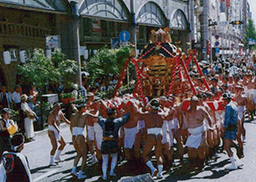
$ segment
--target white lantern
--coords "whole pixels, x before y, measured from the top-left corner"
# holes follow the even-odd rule
[[[9,51],[4,51],[3,54],[4,62],[7,66],[8,65],[11,63],[11,55]]]

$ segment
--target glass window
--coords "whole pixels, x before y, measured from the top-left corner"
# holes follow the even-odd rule
[[[108,23],[104,20],[101,20],[101,27],[102,37],[108,37],[107,24]]]
[[[81,25],[83,27],[81,27],[83,35],[86,36],[91,36],[92,28],[92,20],[88,18],[82,18]]]
[[[110,37],[116,37],[116,23],[111,21],[109,23]]]

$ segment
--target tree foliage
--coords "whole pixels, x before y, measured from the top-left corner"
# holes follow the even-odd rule
[[[64,54],[59,50],[57,50],[54,54],[53,52],[52,58],[50,58],[46,57],[43,50],[41,49],[35,49],[34,52],[33,56],[29,61],[24,64],[18,65],[17,71],[20,76],[22,82],[28,85],[32,85],[32,83],[34,83],[36,87],[40,88],[41,90],[45,90],[46,85],[53,85],[62,78],[69,73],[74,74],[77,72],[78,67],[75,61],[67,59],[66,55]]]
[[[248,39],[250,38],[256,40],[256,32],[254,23],[252,19],[249,19],[248,22],[248,24],[245,31],[244,42],[247,44],[245,45],[248,49]],[[253,46],[254,48],[256,47],[254,46]]]
[[[109,49],[105,46],[96,53],[88,62],[83,69],[87,70],[90,74],[91,75],[91,79],[94,80],[101,77],[102,76],[107,76],[110,74],[115,75],[119,75],[121,72],[124,65],[124,63],[127,59],[128,56],[129,58],[130,48],[128,47],[124,47],[117,49]]]

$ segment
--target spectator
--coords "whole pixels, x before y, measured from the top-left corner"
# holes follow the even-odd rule
[[[102,92],[106,91],[106,87],[104,83],[105,82],[101,82],[100,88],[100,92]]]
[[[78,98],[78,84],[73,84],[72,87],[73,87],[73,91],[72,92],[74,96],[75,100],[75,102]]]
[[[33,84],[29,91],[29,95],[30,95],[34,96],[32,97],[36,99],[35,100],[37,99],[39,93],[36,88],[35,84]]]
[[[85,77],[83,77],[82,80],[82,84],[81,89],[80,87],[82,97],[86,98],[87,94],[86,85],[87,78]]]
[[[20,109],[21,101],[21,96],[20,98],[21,95],[19,91],[20,90],[20,86],[18,85],[16,85],[14,89],[14,92],[12,94],[12,98],[15,104],[14,106],[14,110],[17,111]]]
[[[109,81],[109,83],[107,87],[107,91],[109,91],[114,90],[114,86],[112,81]]]
[[[35,118],[39,125],[41,119],[39,119],[41,118],[37,116],[40,114],[39,105],[40,105],[40,101],[37,101],[37,103],[31,94],[28,98],[28,102],[27,102],[32,111],[34,111],[36,115],[36,118]]]
[[[3,117],[0,121],[0,157],[5,150],[9,150],[10,148],[9,139],[10,141],[10,134],[8,130],[8,128],[12,125],[14,125],[16,128],[17,131],[17,127],[13,120],[10,120],[9,110],[8,108],[4,108],[2,112]]]
[[[26,94],[22,94],[24,95],[21,95],[21,109],[24,113],[25,117],[24,122],[26,137],[26,138],[28,141],[32,141],[34,136],[34,127],[33,123],[36,117],[36,115],[34,111],[30,108],[27,102],[28,96]]]
[[[7,89],[5,85],[3,85],[2,88],[2,92],[0,94],[0,106],[1,110],[2,108],[6,108],[10,109],[11,98],[7,92]]]
[[[208,66],[204,66],[203,69],[203,74],[207,76],[209,75]]]

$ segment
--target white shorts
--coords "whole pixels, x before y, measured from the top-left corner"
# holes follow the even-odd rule
[[[101,145],[103,138],[103,130],[99,124],[98,123],[94,123],[94,126],[95,138],[97,145],[97,149],[100,150],[101,150]]]
[[[124,148],[127,149],[132,149],[132,147],[133,147],[136,136],[136,135],[139,131],[137,127],[133,127],[135,128],[124,128]]]

